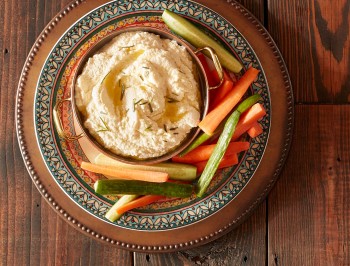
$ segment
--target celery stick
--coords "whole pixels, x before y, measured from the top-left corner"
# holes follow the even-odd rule
[[[126,204],[132,201],[138,197],[138,195],[123,195],[109,210],[105,215],[106,218],[112,222],[113,222],[118,219],[122,216],[122,214],[118,214],[116,211],[117,208]]]

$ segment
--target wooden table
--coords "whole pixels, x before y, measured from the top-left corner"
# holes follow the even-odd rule
[[[157,255],[130,252],[100,243],[78,232],[63,221],[49,206],[34,187],[22,160],[17,141],[14,122],[16,88],[25,59],[36,38],[51,18],[71,0],[0,0],[0,51],[1,117],[0,140],[0,203],[0,265],[7,265],[151,265],[344,265],[350,265],[350,105],[350,36],[349,32],[350,0],[314,0],[240,0],[265,26],[271,34],[285,59],[294,88],[295,104],[295,125],[293,142],[289,157],[280,178],[266,200],[254,211],[253,215],[234,231],[214,242],[198,248],[182,252]]]

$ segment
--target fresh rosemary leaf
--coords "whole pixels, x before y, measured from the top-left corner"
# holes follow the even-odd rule
[[[107,125],[106,122],[101,118],[103,117],[99,117],[102,123],[102,125],[101,129],[97,130],[97,132],[101,132],[110,131],[110,130]]]
[[[129,46],[123,46],[119,48],[125,49],[134,47],[136,45],[131,45]]]
[[[148,103],[148,107],[149,107],[151,113],[153,113],[153,109],[151,103]]]
[[[169,100],[166,102],[170,103],[179,102],[179,101],[171,97],[166,96],[166,98]]]

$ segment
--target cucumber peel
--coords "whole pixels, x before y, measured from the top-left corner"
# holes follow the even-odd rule
[[[197,48],[208,46],[214,49],[219,59],[221,64],[229,70],[235,73],[239,73],[241,71],[242,67],[241,63],[228,51],[221,45],[216,41],[194,25],[186,19],[175,13],[165,9],[162,15],[162,19],[171,30],[180,36],[193,45]]]
[[[178,197],[183,198],[191,196],[193,190],[193,186],[188,184],[182,184],[166,182],[162,183],[155,183],[142,181],[130,180],[99,180],[94,183],[95,192],[104,195],[128,194],[133,195],[161,195],[169,197]]]

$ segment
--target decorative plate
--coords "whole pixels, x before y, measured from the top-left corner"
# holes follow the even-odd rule
[[[205,243],[226,232],[243,219],[264,197],[276,179],[285,159],[290,143],[293,112],[291,86],[285,66],[276,47],[270,37],[258,22],[242,7],[234,2],[230,4],[223,1],[216,5],[213,0],[203,4],[192,1],[163,1],[159,0],[137,1],[113,1],[106,3],[102,0],[82,2],[77,1],[68,6],[52,20],[34,46],[27,60],[19,85],[17,101],[17,129],[22,153],[30,174],[39,190],[53,207],[73,225],[82,231],[101,240],[133,250],[159,251],[173,249],[182,249]],[[248,93],[260,93],[267,114],[260,122],[265,132],[258,137],[250,140],[250,149],[240,156],[238,166],[218,171],[206,195],[202,198],[195,197],[161,202],[129,212],[113,224],[103,217],[113,203],[111,199],[95,193],[92,187],[91,174],[80,169],[80,161],[93,161],[98,151],[84,139],[77,141],[67,142],[59,138],[53,123],[53,107],[58,100],[69,97],[72,78],[80,61],[88,49],[104,37],[124,28],[139,26],[147,26],[168,30],[161,18],[162,11],[167,8],[186,17],[216,38],[239,59],[245,69],[252,66],[260,70],[259,75]],[[80,134],[68,103],[61,108],[63,129],[72,134]]]

